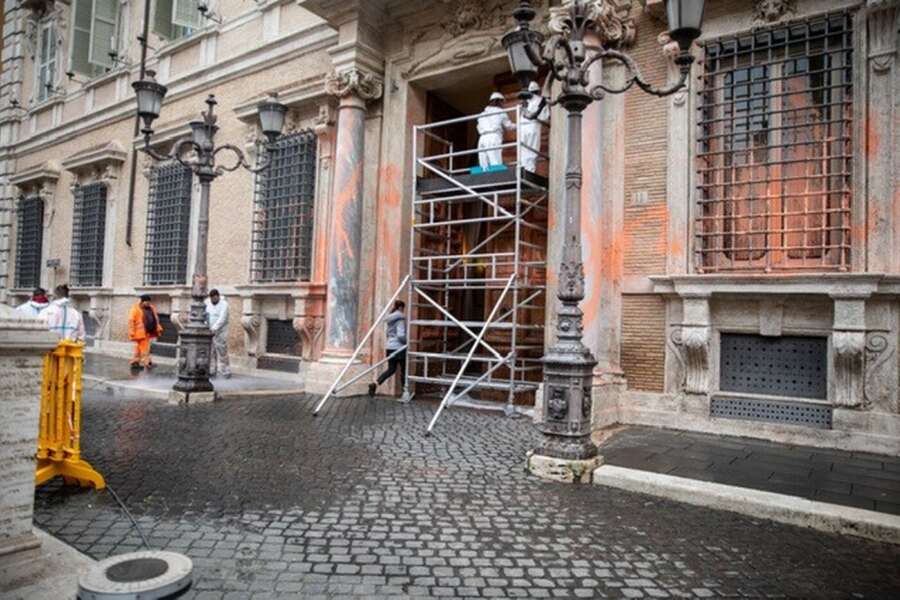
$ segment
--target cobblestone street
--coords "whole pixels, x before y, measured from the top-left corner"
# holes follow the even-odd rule
[[[187,553],[195,562],[195,584],[187,598],[481,598],[485,597],[638,598],[777,597],[800,598],[896,598],[900,592],[900,547],[835,536],[598,487],[551,484],[531,478],[523,469],[525,453],[535,438],[530,421],[459,409],[447,410],[431,439],[422,435],[435,405],[418,402],[408,405],[363,398],[336,400],[314,419],[308,397],[221,402],[214,405],[181,407],[153,401],[119,400],[89,390],[85,393],[83,451],[133,512],[153,547]],[[36,524],[97,559],[140,548],[140,538],[107,492],[82,491],[54,483],[38,490]]]

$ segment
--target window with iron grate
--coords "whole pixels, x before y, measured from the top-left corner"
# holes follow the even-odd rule
[[[19,202],[16,237],[15,284],[16,288],[33,288],[40,285],[42,253],[44,204],[43,200],[36,196],[21,198]]]
[[[849,269],[852,156],[852,15],[842,12],[707,42],[700,103],[697,161],[698,204],[694,230],[696,267],[699,272],[795,270],[845,270]]]
[[[150,181],[144,259],[144,285],[182,285],[186,283],[190,226],[192,172],[189,168],[175,162],[163,164],[154,168]]]
[[[93,183],[77,187],[74,194],[74,204],[71,265],[71,285],[79,287],[88,287],[101,286],[103,282],[103,266],[106,220],[107,189],[105,184]]]
[[[272,162],[268,168],[258,175],[254,212],[251,270],[251,279],[256,282],[301,281],[310,279],[316,168],[316,151],[317,137],[309,130],[281,137],[270,150]]]

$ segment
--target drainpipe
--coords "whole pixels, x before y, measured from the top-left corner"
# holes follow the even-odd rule
[[[133,149],[132,156],[130,173],[129,192],[127,208],[126,233],[126,245],[132,247],[133,212],[136,187],[137,151]],[[144,80],[147,55],[151,0],[145,0],[143,23],[143,30],[140,39],[141,49],[139,73],[139,79]],[[137,137],[140,132],[140,119],[137,115],[135,121],[133,137]]]

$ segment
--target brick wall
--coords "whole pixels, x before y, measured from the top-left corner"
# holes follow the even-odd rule
[[[624,272],[626,276],[666,274],[667,200],[666,194],[667,120],[668,101],[648,94],[635,88],[625,96],[625,159]],[[665,344],[665,307],[662,298],[647,295],[635,296],[626,295],[623,300],[622,366],[631,389],[663,392]],[[667,80],[667,67],[657,37],[664,25],[636,8],[637,40],[631,51],[646,79],[657,84]]]
[[[627,295],[623,299],[622,367],[630,389],[645,391],[662,392],[664,388],[665,342],[665,312],[664,301],[661,297],[653,295]]]

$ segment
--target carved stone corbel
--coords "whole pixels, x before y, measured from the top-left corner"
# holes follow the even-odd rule
[[[875,73],[881,75],[888,73],[896,61],[898,21],[900,14],[900,3],[895,0],[868,0],[868,17],[867,21],[869,48],[869,60]]]
[[[301,355],[304,361],[317,361],[321,355],[324,329],[324,316],[308,315],[307,316],[297,317],[293,319],[293,327],[298,334],[301,340]]]
[[[110,323],[111,309],[111,296],[107,295],[95,295],[91,294],[89,302],[88,316],[94,320],[97,324],[96,333],[94,337],[97,339],[108,339],[108,327]]]
[[[832,336],[833,364],[834,375],[833,404],[840,407],[859,408],[866,406],[864,385],[865,381],[865,356],[866,340],[865,317],[865,298],[849,297],[835,297],[834,302],[834,320]]]
[[[708,297],[683,297],[684,321],[677,335],[670,337],[680,351],[680,362],[683,366],[684,376],[683,389],[686,393],[699,394],[709,393],[709,354],[711,331]]]
[[[241,325],[244,331],[245,349],[248,356],[254,357],[259,356],[260,333],[262,320],[260,314],[246,314],[241,316]]]

